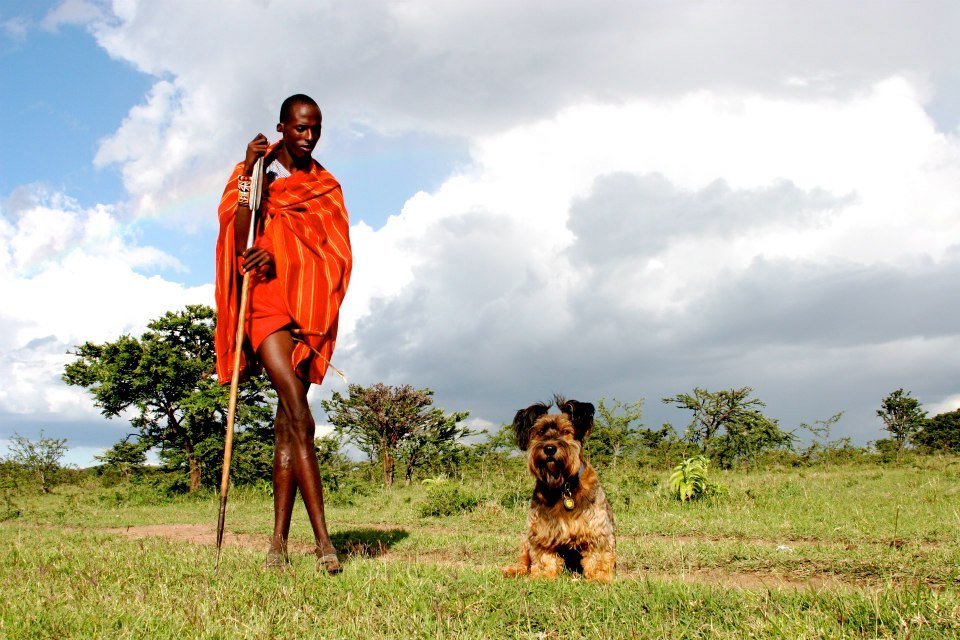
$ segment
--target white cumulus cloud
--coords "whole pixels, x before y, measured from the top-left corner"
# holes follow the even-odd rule
[[[921,96],[904,77],[892,77],[849,99],[806,101],[787,96],[733,95],[701,91],[671,100],[638,100],[619,105],[581,104],[539,122],[475,140],[472,164],[431,194],[419,194],[380,230],[360,229],[353,237],[361,262],[345,309],[346,333],[337,356],[356,377],[428,385],[485,416],[557,391],[629,399],[670,395],[701,385],[754,385],[795,423],[849,410],[851,431],[870,432],[871,406],[892,389],[910,384],[932,402],[956,393],[952,348],[960,341],[960,305],[944,295],[960,273],[960,139],[941,132],[925,112]],[[798,402],[791,393],[804,385],[825,394],[815,402]]]
[[[212,303],[212,285],[188,288],[147,272],[164,267],[178,267],[177,259],[161,250],[141,243],[133,229],[125,224],[113,207],[101,205],[84,209],[65,195],[24,187],[0,210],[0,299],[6,301],[0,309],[0,375],[7,381],[0,390],[0,414],[60,414],[69,420],[97,415],[83,391],[66,387],[59,381],[72,347],[83,342],[112,340],[124,333],[136,333],[144,329],[149,320],[190,303]]]
[[[200,188],[213,200],[228,166],[242,155],[245,144],[259,129],[271,133],[279,101],[293,92],[307,92],[324,107],[327,127],[348,130],[358,125],[375,132],[419,131],[471,139],[547,119],[573,104],[592,100],[612,106],[645,97],[674,97],[702,90],[801,96],[808,100],[849,100],[884,78],[907,74],[924,86],[947,114],[960,100],[954,85],[935,85],[938,80],[955,78],[949,47],[960,13],[955,3],[925,2],[922,7],[893,1],[872,3],[869,9],[827,1],[774,3],[736,2],[723,4],[561,0],[549,3],[356,0],[347,8],[331,2],[292,0],[282,3],[115,0],[98,18],[87,1],[69,0],[51,14],[51,20],[85,16],[100,44],[111,54],[158,78],[153,90],[100,149],[98,163],[119,163],[138,211],[148,215]],[[765,124],[778,130],[793,130],[788,122],[772,120]],[[686,119],[687,135],[698,136],[697,123]],[[730,130],[727,137],[737,140],[738,130]]]

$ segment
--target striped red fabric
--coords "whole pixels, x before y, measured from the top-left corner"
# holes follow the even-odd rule
[[[335,345],[340,307],[348,286],[352,265],[348,215],[343,202],[341,187],[334,177],[314,160],[310,172],[296,171],[289,177],[275,179],[264,191],[261,213],[264,223],[260,228],[273,248],[277,273],[291,317],[304,334],[303,341],[294,345],[292,364],[300,377],[318,384],[323,380]],[[236,166],[223,194],[218,211],[220,226],[216,252],[216,300],[218,316],[215,334],[218,379],[221,384],[229,384],[233,367],[241,282],[239,277],[234,238],[234,222],[237,204],[237,178],[243,169],[241,163]],[[241,378],[249,376],[252,354],[247,343],[240,360]]]

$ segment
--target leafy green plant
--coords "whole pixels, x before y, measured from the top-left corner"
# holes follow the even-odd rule
[[[685,460],[675,467],[670,477],[670,483],[672,495],[682,502],[699,499],[719,493],[723,486],[710,480],[708,476],[709,459],[704,456],[696,456]]]

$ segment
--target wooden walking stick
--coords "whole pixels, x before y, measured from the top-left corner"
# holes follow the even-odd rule
[[[249,297],[250,281],[246,274],[241,274],[242,281],[240,305],[237,324],[234,359],[230,390],[220,490],[220,501],[216,542],[217,550],[215,570],[218,570],[225,525],[225,518],[229,480],[229,472],[232,455],[232,444],[238,396],[240,372],[240,361],[245,335],[245,320]],[[255,163],[251,178],[250,208],[251,214],[247,245],[248,248],[253,246],[257,214],[261,201],[263,177],[263,157],[259,157]]]

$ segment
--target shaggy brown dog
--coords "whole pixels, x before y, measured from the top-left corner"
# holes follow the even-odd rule
[[[616,555],[613,513],[600,486],[596,471],[582,455],[582,446],[593,425],[594,405],[558,397],[554,399],[562,414],[547,414],[549,405],[538,403],[517,412],[513,425],[518,446],[528,454],[528,468],[536,480],[528,517],[528,529],[521,549],[519,565],[505,570],[506,575],[527,575],[555,578],[564,567],[582,573],[585,579],[608,583],[614,575]]]

